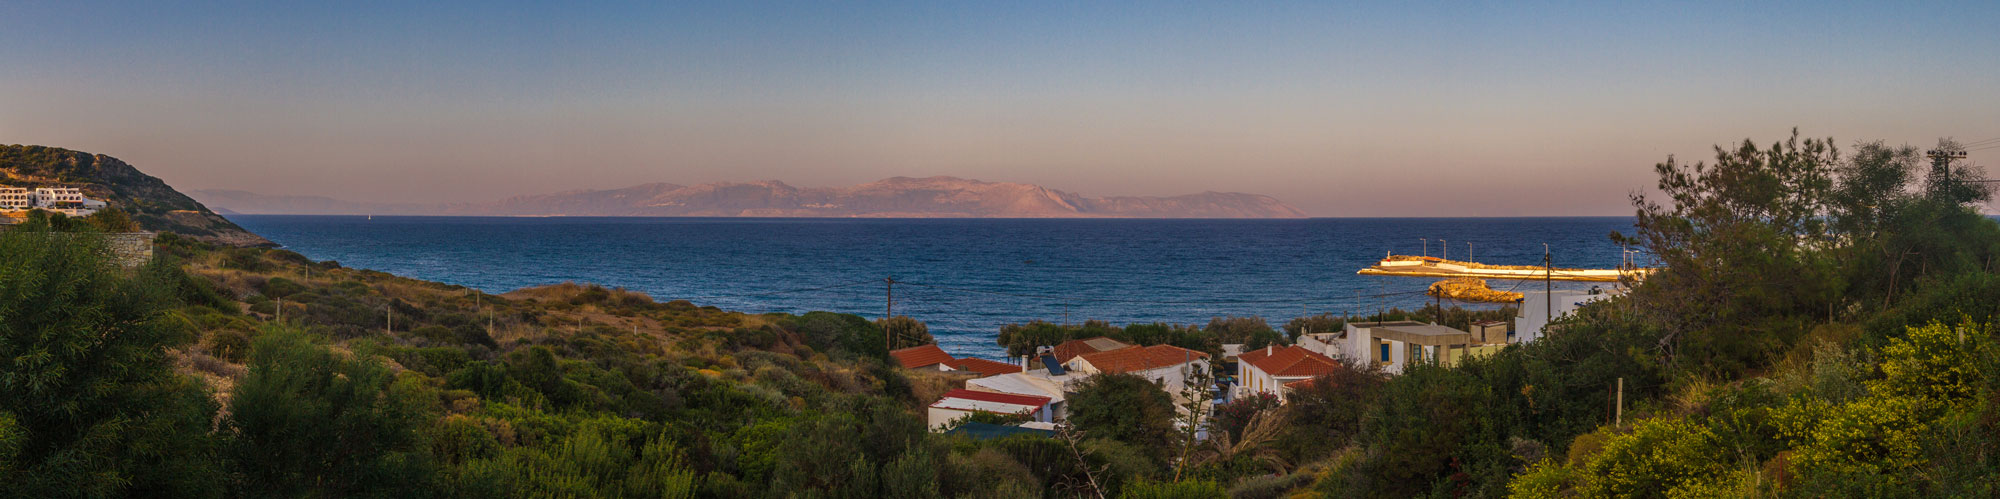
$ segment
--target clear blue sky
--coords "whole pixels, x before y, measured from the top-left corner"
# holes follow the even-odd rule
[[[511,2],[197,3],[14,0],[0,6],[0,142],[54,145],[119,156],[181,188],[230,188],[366,200],[484,200],[501,196],[644,183],[776,179],[807,186],[852,184],[894,175],[943,175],[1036,183],[1092,195],[1160,195],[1212,190],[1268,193],[1321,216],[1582,215],[1628,214],[1627,193],[1651,186],[1650,166],[1669,155],[1708,157],[1711,145],[1750,137],[1768,143],[1797,126],[1807,135],[1928,145],[1943,135],[1971,141],[2000,135],[2000,3],[1792,3],[1710,2],[1649,5],[1514,2],[1341,6],[1330,3],[972,3],[722,2],[721,6],[614,4],[552,6]]]

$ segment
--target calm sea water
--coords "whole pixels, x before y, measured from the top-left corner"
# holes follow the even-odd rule
[[[1613,231],[1631,232],[1630,217],[1551,218],[1224,220],[1078,220],[400,217],[239,215],[231,218],[255,232],[310,257],[422,279],[458,284],[496,293],[536,285],[575,280],[640,290],[660,300],[689,299],[698,304],[751,312],[839,311],[878,318],[884,311],[884,277],[897,279],[895,312],[924,320],[945,349],[957,355],[1000,356],[994,340],[1000,325],[1034,320],[1203,323],[1216,316],[1263,316],[1275,326],[1305,313],[1353,313],[1428,303],[1422,294],[1379,295],[1422,291],[1432,279],[1355,275],[1387,253],[1420,254],[1426,237],[1432,256],[1448,245],[1451,259],[1470,259],[1493,264],[1540,264],[1546,242],[1558,267],[1614,267],[1622,251],[1606,237]],[[1516,281],[1488,281],[1498,289],[1514,288]]]

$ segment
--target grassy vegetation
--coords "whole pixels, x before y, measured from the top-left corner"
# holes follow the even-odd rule
[[[0,495],[330,496],[1007,497],[1724,497],[1992,496],[2000,466],[2000,350],[1993,325],[2000,310],[2000,225],[1968,208],[1986,193],[1965,183],[1919,183],[1916,150],[1864,143],[1843,159],[1827,141],[1792,141],[1719,149],[1714,164],[1661,163],[1661,201],[1640,198],[1637,231],[1618,236],[1669,263],[1623,297],[1595,302],[1556,324],[1544,339],[1450,366],[1415,364],[1393,379],[1366,368],[1340,369],[1290,394],[1286,405],[1254,397],[1216,409],[1208,442],[1189,442],[1171,399],[1140,378],[1111,375],[1094,378],[1069,397],[1076,426],[1046,437],[970,441],[927,433],[919,408],[956,381],[952,377],[889,368],[883,326],[920,338],[921,324],[828,313],[752,315],[653,299],[631,291],[568,283],[497,294],[317,262],[283,250],[226,248],[164,233],[152,265],[117,269],[94,237],[50,237],[49,231],[92,232],[98,226],[53,218],[0,234]],[[1202,327],[1151,324],[1013,325],[998,340],[1011,350],[1093,336],[1216,351],[1222,343],[1270,344],[1340,327],[1344,318],[1317,315],[1274,328],[1257,319],[1220,318]],[[1368,318],[1433,320],[1455,326],[1511,312],[1426,309]]]
[[[150,176],[115,158],[54,147],[0,144],[0,184],[26,187],[65,186],[80,187],[89,198],[104,201],[122,211],[141,227],[150,231],[169,231],[214,242],[237,245],[269,245],[266,241],[214,213],[191,198],[177,191],[158,178]]]

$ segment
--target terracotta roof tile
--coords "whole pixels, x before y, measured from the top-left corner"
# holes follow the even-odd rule
[[[1209,354],[1168,345],[1155,345],[1144,347],[1131,347],[1103,352],[1085,354],[1080,357],[1100,371],[1107,373],[1120,373],[1145,370],[1182,364],[1192,360],[1208,358]]]
[[[1239,361],[1250,364],[1274,377],[1310,377],[1334,371],[1339,367],[1338,361],[1300,346],[1294,345],[1282,349],[1271,347],[1252,350],[1239,355]]]
[[[991,360],[976,358],[965,358],[956,360],[948,364],[959,370],[976,372],[982,375],[987,376],[1022,372],[1023,370],[1020,366]]]
[[[1053,353],[1059,362],[1065,363],[1072,359],[1083,355],[1132,347],[1129,345],[1103,336],[1085,339],[1075,339],[1064,342],[1053,347]]]
[[[1041,407],[1048,404],[1048,397],[1036,397],[1036,395],[1014,395],[1014,393],[994,393],[994,391],[974,391],[974,389],[953,389],[947,392],[934,403],[929,404],[935,406],[949,399],[968,399],[968,401],[992,401],[992,403],[1012,403],[1012,405],[1034,405],[1034,407]]]
[[[954,360],[950,355],[934,344],[895,350],[890,353],[903,368],[918,368],[941,364],[950,365]]]

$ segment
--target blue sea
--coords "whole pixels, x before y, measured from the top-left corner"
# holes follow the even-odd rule
[[[1493,264],[1541,264],[1545,243],[1558,267],[1610,268],[1621,262],[1621,248],[1606,235],[1633,230],[1631,217],[1239,220],[1021,219],[861,219],[396,217],[236,215],[238,224],[311,258],[496,292],[572,280],[639,290],[659,300],[687,299],[699,304],[749,312],[839,311],[875,318],[885,313],[885,278],[894,278],[895,313],[925,321],[941,346],[955,355],[1002,356],[994,340],[1001,325],[1035,320],[1080,322],[1091,318],[1119,324],[1159,322],[1201,324],[1217,316],[1261,316],[1275,326],[1306,313],[1356,314],[1393,307],[1414,308],[1431,300],[1421,294],[1432,278],[1362,276],[1355,273],[1389,253],[1434,255]],[[1543,282],[1488,281],[1494,288],[1539,287]]]

